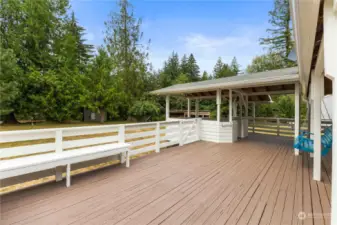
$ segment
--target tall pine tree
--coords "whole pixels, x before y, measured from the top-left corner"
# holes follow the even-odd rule
[[[260,44],[268,46],[270,50],[281,54],[285,58],[287,58],[292,49],[294,45],[294,41],[292,39],[291,17],[290,13],[289,0],[274,0],[274,9],[269,12],[270,19],[269,22],[273,27],[266,30],[270,35],[269,37],[260,39]]]
[[[112,12],[108,21],[105,22],[106,27],[105,38],[105,43],[113,65],[117,66],[112,71],[119,79],[123,88],[123,93],[125,93],[128,100],[127,103],[130,105],[142,95],[144,90],[144,82],[147,72],[147,57],[148,55],[145,47],[141,43],[143,35],[140,29],[142,21],[134,16],[133,7],[128,0],[120,0],[117,2],[118,12]]]
[[[213,72],[213,77],[217,79],[220,78],[234,76],[238,74],[234,71],[232,69],[228,64],[222,62],[222,61],[221,57],[219,57],[214,67]]]
[[[188,76],[190,81],[195,82],[193,81],[198,81],[200,78],[200,74],[199,76],[200,71],[199,67],[193,54],[190,54],[188,58],[188,64],[187,62],[188,67],[187,76]]]

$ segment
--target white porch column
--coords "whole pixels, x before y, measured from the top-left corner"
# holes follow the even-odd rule
[[[191,109],[191,102],[190,98],[187,98],[187,117],[189,118],[192,116],[190,115]]]
[[[331,224],[337,224],[337,65],[336,61],[337,55],[337,42],[336,44],[337,36],[337,0],[325,0],[324,4],[324,60],[325,76],[329,77],[333,82],[333,94],[332,98],[333,106],[332,120],[333,126],[333,134],[332,157],[332,183],[331,214]]]
[[[294,138],[296,139],[299,134],[300,126],[300,93],[300,85],[301,84],[297,83],[295,85],[295,120]],[[294,149],[295,153],[295,155],[299,155],[299,151],[298,149]]]
[[[319,181],[321,180],[321,112],[322,90],[322,77],[320,73],[315,70],[312,77],[312,82],[314,82],[313,99],[313,108],[314,117],[313,126],[313,130],[314,136],[313,134],[314,146],[314,153],[313,174],[313,179]]]
[[[198,118],[199,116],[199,99],[196,99],[195,102],[195,118]]]
[[[245,100],[245,116],[247,120],[248,114],[248,101],[249,97],[250,96],[246,95]]]
[[[170,97],[168,94],[166,97],[166,120],[169,120],[170,114]]]
[[[337,224],[337,72],[336,70],[334,74],[333,87],[333,94],[332,98],[333,106],[332,114],[333,134],[332,156],[332,185],[331,212],[331,224]],[[337,20],[336,23],[337,25]]]
[[[220,122],[221,120],[221,91],[219,88],[216,93],[216,97],[217,111],[217,121]]]
[[[229,93],[229,122],[232,122],[233,112],[233,108],[232,95],[232,91],[230,88]]]

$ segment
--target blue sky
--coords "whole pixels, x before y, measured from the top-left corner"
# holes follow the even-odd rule
[[[144,42],[151,39],[149,60],[151,61],[155,69],[161,68],[164,62],[173,51],[177,51],[179,55],[194,53],[201,70],[205,70],[211,73],[218,56],[222,57],[223,61],[229,63],[235,55],[243,69],[250,63],[253,57],[266,51],[259,43],[258,39],[267,35],[265,30],[269,27],[268,20],[268,11],[272,9],[273,5],[272,0],[196,0],[136,0],[131,1],[134,6],[136,16],[143,19],[142,31],[144,32]],[[103,31],[105,30],[104,21],[106,21],[110,12],[117,9],[115,0],[72,0],[71,5],[79,22],[87,31],[86,37],[89,42],[97,46],[102,45],[104,36]]]

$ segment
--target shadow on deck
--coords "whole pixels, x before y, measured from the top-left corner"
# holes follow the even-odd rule
[[[288,139],[262,135],[250,135],[250,137],[233,144],[218,144],[206,142],[198,142],[180,147],[173,147],[156,154],[133,160],[129,169],[121,165],[114,166],[73,177],[73,185],[69,188],[65,188],[64,183],[51,183],[7,195],[1,197],[1,224],[99,224],[175,224],[233,224],[303,224],[329,224],[330,219],[331,179],[331,162],[329,157],[323,159],[322,182],[316,182],[312,180],[312,161],[306,153],[297,157],[293,155],[292,141]],[[297,219],[300,211],[305,218],[301,220]]]

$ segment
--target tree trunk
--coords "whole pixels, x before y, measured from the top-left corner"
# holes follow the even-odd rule
[[[15,117],[14,112],[11,112],[11,113],[4,117],[4,123],[9,124],[17,124],[19,123]]]
[[[104,109],[100,109],[100,123],[104,123],[105,121],[105,110]]]

